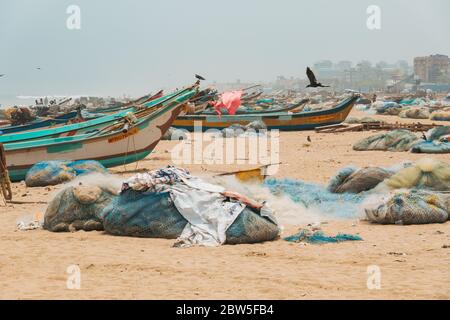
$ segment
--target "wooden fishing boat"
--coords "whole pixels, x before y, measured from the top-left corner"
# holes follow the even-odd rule
[[[64,124],[75,118],[77,115],[77,111],[73,111],[63,115],[45,119],[41,118],[31,122],[23,125],[11,126],[0,127],[0,135],[32,130],[51,126],[59,124]]]
[[[222,129],[228,127],[234,123],[245,125],[253,121],[263,121],[266,125],[268,129],[276,129],[284,131],[293,131],[313,129],[317,127],[341,123],[345,120],[359,96],[358,94],[355,94],[344,100],[332,108],[324,110],[301,112],[297,113],[287,112],[262,113],[254,114],[230,115],[188,115],[190,114],[180,116],[174,121],[173,126],[177,128],[184,129],[189,131],[200,130],[205,131],[209,129]]]
[[[121,125],[117,124],[108,130],[72,136],[4,144],[7,167],[11,180],[16,181],[23,180],[29,168],[37,162],[52,160],[97,160],[107,167],[122,165],[143,159],[151,152],[179,114],[184,104],[197,93],[198,83],[182,91],[182,94],[171,97],[159,108],[153,108],[143,117],[132,124],[128,121],[124,121]]]
[[[20,142],[32,140],[55,138],[67,136],[72,136],[87,133],[93,133],[111,125],[118,121],[121,121],[128,116],[130,112],[134,112],[135,108],[129,108],[110,115],[106,115],[98,118],[78,123],[50,128],[45,128],[35,131],[30,131],[4,135],[0,135],[0,143],[7,143]],[[156,107],[167,100],[183,93],[185,91],[181,90],[161,98],[151,100],[150,102],[146,102],[140,109],[143,110]]]
[[[236,111],[236,114],[266,114],[283,112],[294,111],[294,110],[299,108],[305,104],[310,100],[308,99],[302,99],[302,100],[296,103],[292,104],[288,106],[277,109],[273,109],[269,110],[265,109],[257,110],[240,110],[239,107]],[[205,111],[195,114],[209,115],[213,115],[217,114],[215,110],[205,110]],[[222,114],[226,114],[225,109],[223,109]]]

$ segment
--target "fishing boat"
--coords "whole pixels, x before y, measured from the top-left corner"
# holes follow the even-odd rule
[[[0,136],[4,134],[8,134],[37,129],[52,126],[59,124],[64,124],[75,118],[77,115],[77,111],[73,111],[63,115],[57,116],[53,118],[40,118],[29,123],[23,125],[9,126],[0,127]]]
[[[56,127],[39,129],[41,130],[23,132],[12,134],[0,135],[0,143],[7,143],[20,142],[32,140],[55,138],[67,136],[72,136],[87,133],[93,133],[111,125],[118,121],[121,121],[130,115],[128,114],[136,111],[136,108],[129,108],[110,115],[106,115],[87,121]],[[185,91],[182,90],[168,95],[167,96],[152,100],[143,104],[140,108],[141,111],[147,109],[156,107],[167,100],[183,93]],[[141,112],[137,115],[146,115]]]
[[[357,93],[353,95],[337,104],[335,107],[329,109],[316,111],[309,111],[296,113],[290,112],[281,112],[234,115],[210,115],[198,114],[190,115],[188,114],[179,116],[173,123],[174,127],[190,131],[199,130],[205,131],[209,129],[222,129],[228,127],[233,123],[238,124],[245,125],[253,121],[261,121],[265,123],[268,130],[272,129],[276,129],[284,131],[290,131],[309,130],[317,127],[341,123],[345,120],[359,96]]]
[[[249,110],[244,110],[240,109],[241,107],[236,110],[236,114],[267,114],[281,112],[286,112],[290,111],[295,112],[295,109],[299,109],[302,106],[309,102],[309,99],[302,99],[302,100],[296,103],[294,103],[285,107],[283,107],[276,109],[271,109]],[[208,115],[212,115],[217,114],[215,110],[204,110],[203,112],[195,113],[197,114]],[[222,109],[222,114],[227,114],[227,110],[226,109]]]
[[[99,132],[81,134],[74,136],[35,140],[4,144],[7,166],[11,181],[19,181],[24,179],[29,168],[38,162],[52,160],[96,160],[100,162],[106,167],[110,167],[127,164],[143,159],[151,152],[179,114],[184,104],[197,93],[199,82],[181,91],[180,95],[174,95],[165,101],[161,107],[149,109],[147,114],[133,123],[124,120],[122,124],[117,123],[110,127]]]

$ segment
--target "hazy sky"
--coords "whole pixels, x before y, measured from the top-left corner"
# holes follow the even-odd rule
[[[102,95],[142,94],[162,88],[173,87],[190,83],[194,73],[199,73],[211,81],[271,81],[278,75],[304,77],[305,67],[321,59],[358,61],[363,59],[392,62],[403,59],[411,63],[414,56],[437,53],[450,54],[450,0],[413,1],[409,0],[316,0],[312,1],[288,0],[169,0],[159,1],[129,0],[125,1],[89,0],[0,0],[0,74],[7,74],[0,78],[0,103],[5,104],[18,95],[70,95],[83,94]],[[370,30],[366,27],[367,7],[372,4],[381,7],[381,30]],[[66,27],[67,7],[74,4],[81,8],[81,30],[70,30]]]

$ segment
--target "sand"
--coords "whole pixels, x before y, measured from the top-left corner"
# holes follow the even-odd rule
[[[345,232],[360,235],[365,241],[320,245],[302,245],[279,240],[260,244],[214,247],[172,248],[173,240],[116,237],[97,232],[54,233],[43,230],[16,231],[16,220],[26,215],[45,212],[46,204],[61,186],[46,188],[26,188],[23,184],[14,183],[14,200],[22,202],[0,207],[0,299],[348,299],[450,299],[450,223],[413,226],[375,225],[363,220],[328,220],[321,227],[327,233]],[[355,152],[351,147],[354,142],[374,132],[352,132],[337,134],[318,134],[312,131],[299,132],[282,132],[280,140],[280,167],[276,177],[290,177],[318,183],[326,183],[336,170],[347,164],[390,166],[402,161],[419,159],[425,155],[402,152]],[[138,164],[138,169],[163,167],[170,162],[170,151],[177,142],[162,141],[151,156]],[[239,169],[238,165],[189,165],[188,169],[197,174],[209,174]],[[68,289],[66,283],[68,278],[67,267],[78,264],[81,272],[81,289]],[[381,272],[380,289],[368,289],[368,266],[377,265]],[[292,234],[305,224],[286,226],[282,236]],[[391,116],[372,116],[389,121],[415,121]],[[433,158],[450,161],[450,155],[433,155]],[[111,170],[122,176],[128,176],[132,173],[123,174],[124,167]],[[365,113],[353,110],[351,116],[364,117]],[[133,164],[127,166],[127,171],[136,168]],[[311,137],[311,143],[307,143],[307,136]]]

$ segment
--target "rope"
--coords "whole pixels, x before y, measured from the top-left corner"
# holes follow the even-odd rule
[[[6,162],[6,154],[4,149],[3,144],[0,143],[0,193],[6,201],[12,200],[12,194],[11,183],[8,172]]]

